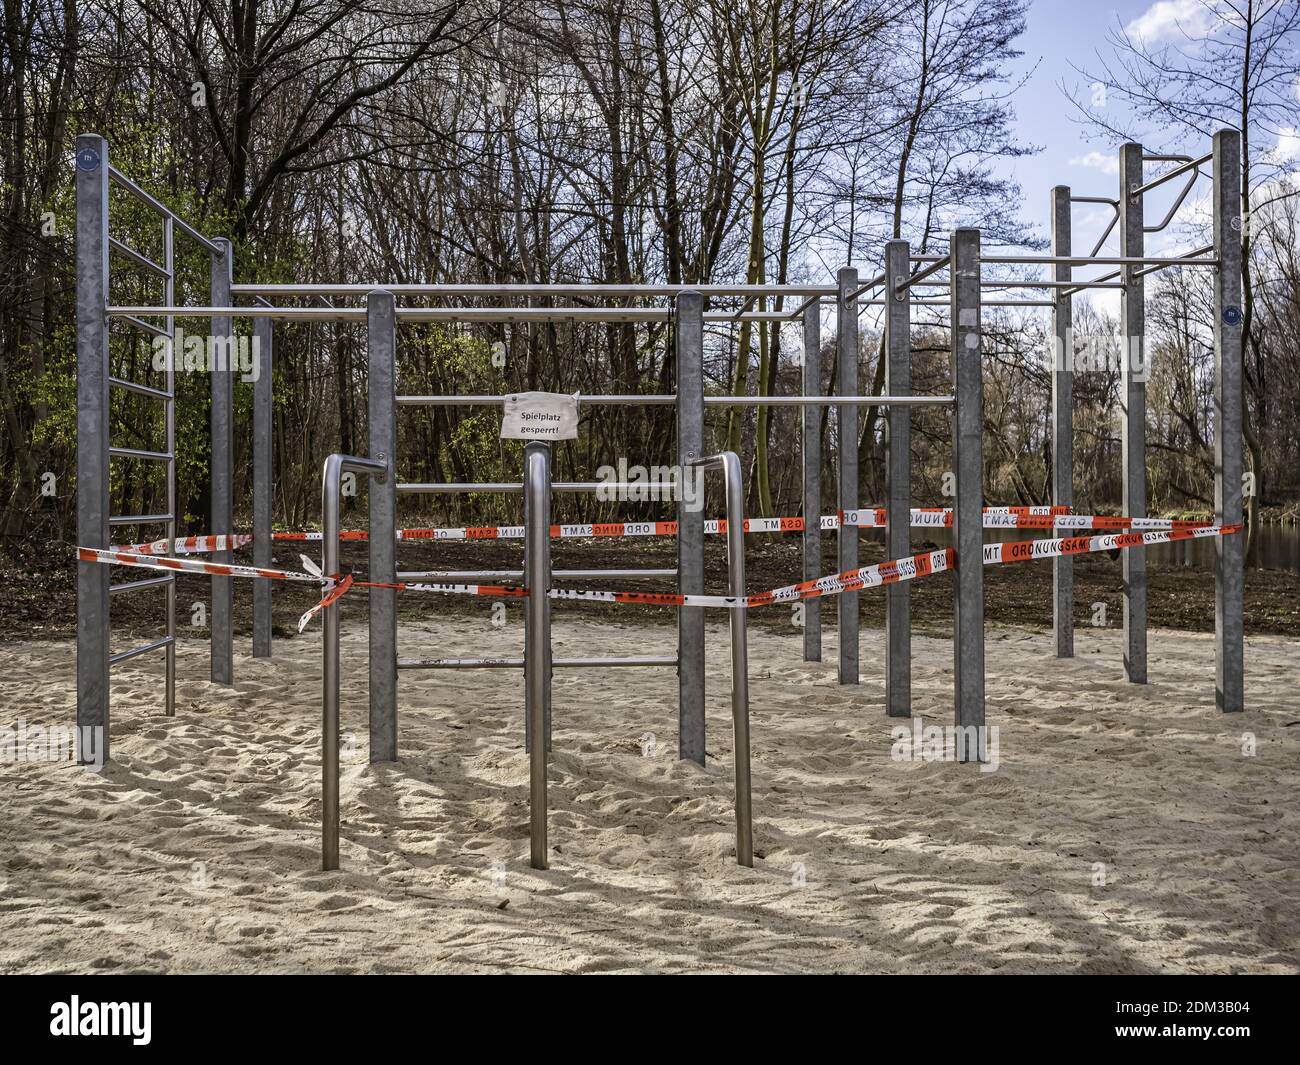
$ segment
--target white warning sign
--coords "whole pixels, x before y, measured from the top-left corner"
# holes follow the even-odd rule
[[[508,395],[505,398],[500,439],[545,440],[577,439],[578,403],[576,395],[555,394],[535,391]]]

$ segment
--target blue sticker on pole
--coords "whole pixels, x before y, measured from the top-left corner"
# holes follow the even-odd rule
[[[79,170],[87,172],[92,172],[98,170],[100,163],[100,155],[97,150],[89,147],[80,150],[76,156],[76,165]]]
[[[1224,323],[1230,326],[1236,326],[1240,324],[1242,320],[1242,313],[1239,307],[1231,305],[1223,309],[1222,316]]]

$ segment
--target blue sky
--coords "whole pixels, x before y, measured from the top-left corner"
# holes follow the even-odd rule
[[[1033,0],[1028,16],[1027,32],[1017,42],[1025,54],[1018,66],[1021,74],[1037,66],[1027,82],[1015,95],[1016,127],[1020,141],[1041,147],[1039,154],[1007,162],[1006,168],[1022,186],[1022,217],[1037,225],[1042,236],[1048,235],[1050,189],[1057,184],[1069,184],[1076,195],[1116,196],[1118,187],[1118,151],[1104,140],[1087,138],[1088,131],[1073,119],[1074,107],[1062,94],[1059,84],[1089,86],[1070,64],[1096,69],[1098,53],[1110,58],[1114,53],[1107,40],[1109,30],[1140,20],[1153,36],[1173,30],[1175,17],[1193,17],[1204,8],[1194,0]],[[1104,205],[1076,205],[1073,216],[1075,250],[1089,251],[1112,214]],[[1167,232],[1148,237],[1148,253],[1187,250],[1188,235],[1172,225]],[[1147,212],[1161,217],[1182,182],[1175,182],[1151,196]],[[1194,217],[1199,196],[1193,195],[1177,217]],[[1195,190],[1203,195],[1209,190],[1209,180],[1202,179]],[[1115,234],[1101,254],[1115,254]],[[1099,305],[1112,302],[1097,292]],[[1112,96],[1107,106],[1116,106]]]

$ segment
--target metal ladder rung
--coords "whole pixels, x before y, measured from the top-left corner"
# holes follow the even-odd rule
[[[167,574],[155,577],[115,583],[109,586],[110,595],[119,593],[175,583],[175,574]]]
[[[142,395],[166,401],[174,400],[173,393],[119,378],[109,377],[109,384]]]
[[[119,447],[109,447],[109,457],[118,457],[152,461],[171,462],[173,458],[172,454],[167,452],[158,452],[139,449]]]
[[[146,514],[142,515],[125,515],[111,516],[109,520],[110,525],[141,525],[165,523],[174,520],[174,516],[170,514]]]
[[[165,636],[160,639],[151,643],[110,655],[109,662],[112,665],[157,650],[170,646],[174,643],[174,637]]]

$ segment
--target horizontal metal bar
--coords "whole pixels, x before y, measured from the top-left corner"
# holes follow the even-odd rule
[[[170,401],[174,398],[172,393],[165,390],[143,385],[122,379],[110,377],[109,382],[110,386],[123,388],[134,393],[166,401]]]
[[[110,236],[108,240],[109,247],[159,276],[167,280],[171,275],[169,271],[132,247],[121,241]]]
[[[158,640],[129,650],[110,655],[109,661],[110,665],[125,661],[153,651],[165,648],[174,642],[174,638],[170,636],[164,636]],[[137,583],[147,583],[142,581]]]
[[[259,317],[294,320],[350,320],[365,321],[367,314],[366,308],[286,307],[267,307],[255,306],[233,307],[187,306],[109,306],[106,311],[110,317],[118,318],[137,319],[141,316],[151,317],[212,318]]]
[[[835,285],[793,284],[630,284],[350,284],[268,284],[247,283],[231,285],[232,294],[288,297],[345,296],[362,297],[379,288],[396,296],[489,297],[545,297],[549,296],[625,298],[646,297],[672,297],[685,292],[698,292],[706,296],[834,296],[837,292]]]
[[[507,397],[494,395],[410,395],[406,396],[398,395],[395,402],[401,406],[487,406],[503,404]],[[631,394],[627,395],[590,395],[578,394],[579,404],[602,405],[671,405],[676,403],[676,395]]]
[[[173,457],[170,453],[149,451],[138,449],[118,447],[109,447],[109,456],[154,461],[171,461]]]
[[[398,321],[415,322],[451,322],[476,321],[509,323],[523,321],[586,321],[624,323],[671,321],[673,314],[672,308],[541,307],[527,308],[474,308],[458,307],[424,308],[400,307],[395,311]]]
[[[1076,203],[1090,203],[1105,204],[1114,207],[1118,207],[1118,200],[1111,198],[1099,196],[1078,196],[1072,195],[1069,202]]]
[[[522,484],[518,482],[487,482],[483,483],[399,483],[395,486],[398,493],[438,494],[473,493],[510,493],[522,491]],[[581,493],[592,492],[603,489],[616,492],[636,490],[642,492],[649,490],[674,490],[678,487],[672,482],[625,483],[596,481],[592,482],[553,482],[550,489],[554,492]]]
[[[629,656],[609,657],[597,656],[587,657],[553,658],[551,663],[554,668],[624,667],[678,666],[677,655],[647,656]]]
[[[454,658],[432,659],[402,659],[398,658],[397,669],[459,669],[482,668],[522,668],[524,662],[523,658]]]
[[[1089,257],[1073,256],[981,256],[981,263],[1015,264],[1072,265],[1116,265],[1120,266],[1133,265],[1181,265],[1218,266],[1217,260],[1202,259],[1189,262],[1169,257],[1118,256],[1095,256]]]
[[[981,299],[981,307],[1055,307],[1054,301],[1046,300],[993,300]],[[911,299],[911,307],[950,307],[950,299]],[[863,306],[885,306],[889,301],[882,299],[880,300],[864,301]]]
[[[144,330],[152,335],[167,338],[172,337],[172,333],[165,327],[158,326],[135,315],[128,314],[112,315],[112,316]]]
[[[150,578],[110,584],[109,588],[110,594],[114,594],[175,583],[175,574],[165,574]]]
[[[1213,151],[1197,159],[1189,159],[1172,169],[1145,183],[1131,189],[1131,196],[1139,196],[1190,170],[1195,169],[1213,159]],[[1170,157],[1164,156],[1144,156],[1144,161],[1168,161]]]
[[[109,520],[110,525],[139,525],[163,523],[174,520],[174,516],[170,514],[147,514],[143,515],[125,515],[111,516]]]
[[[950,405],[954,397],[945,395],[889,396],[704,396],[705,406],[795,406],[799,407],[816,406],[933,406]]]
[[[522,580],[524,570],[500,570],[478,569],[476,570],[434,570],[396,571],[396,581],[409,581],[430,580],[472,582],[479,580]]]
[[[204,236],[129,178],[110,165],[109,170],[109,178],[117,185],[130,193],[143,203],[165,217],[170,217],[175,227],[212,253],[219,253],[221,249],[215,243]]]
[[[1177,265],[1188,265],[1184,260],[1205,254],[1214,250],[1214,245],[1210,244],[1190,251],[1161,264],[1134,272],[1135,277],[1144,276]],[[1079,282],[1076,288],[1074,285],[1064,294],[1068,295],[1087,285],[1095,287],[1098,282],[1104,282],[1121,276],[1123,270],[1116,270],[1087,282]],[[1212,262],[1217,266],[1217,259]]]
[[[584,580],[615,579],[653,579],[674,578],[678,576],[678,570],[674,568],[633,568],[629,569],[557,569],[552,571],[552,577],[556,579]]]

